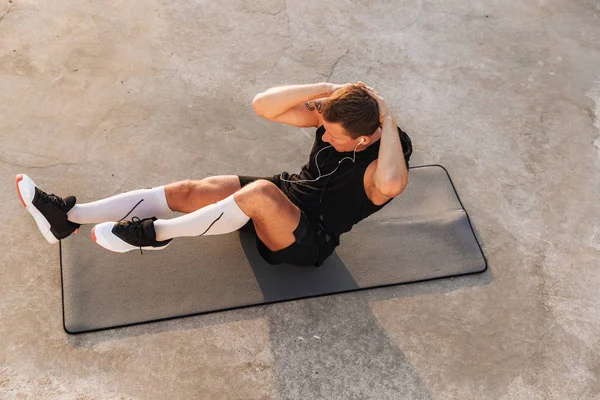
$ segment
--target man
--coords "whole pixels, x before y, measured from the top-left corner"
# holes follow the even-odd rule
[[[265,178],[233,175],[209,177],[198,181],[186,180],[158,187],[133,191],[90,203],[77,204],[74,195],[64,198],[41,191],[28,176],[21,174],[16,177],[17,190],[23,204],[32,215],[45,238],[51,243],[64,239],[77,230],[81,224],[97,224],[92,231],[92,239],[102,247],[115,252],[125,252],[136,249],[159,250],[165,248],[174,237],[224,234],[239,230],[256,232],[257,248],[262,257],[271,264],[287,263],[320,266],[339,244],[340,235],[364,218],[377,211],[402,192],[408,181],[408,163],[412,150],[411,140],[397,125],[383,98],[371,88],[360,82],[356,84],[337,85],[328,83],[275,87],[257,95],[253,101],[254,110],[263,118],[300,127],[318,127],[309,160],[299,174],[284,173]],[[158,219],[174,211],[187,214],[173,219]]]

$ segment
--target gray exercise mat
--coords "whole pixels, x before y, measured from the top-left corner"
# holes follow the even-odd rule
[[[486,270],[487,264],[468,219],[445,169],[437,166],[411,167],[409,184],[403,193],[378,212],[357,224],[351,232],[342,235],[340,245],[321,267],[299,267],[287,264],[272,266],[263,261],[256,249],[255,233],[237,232],[221,235],[174,239],[166,249],[159,251],[133,251],[123,254],[112,253],[95,244],[90,235],[92,225],[82,226],[78,234],[60,242],[64,329],[69,333],[79,333],[229,309],[444,277],[480,272]]]

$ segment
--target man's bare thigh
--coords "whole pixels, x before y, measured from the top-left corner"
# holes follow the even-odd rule
[[[200,180],[185,180],[165,185],[165,191],[169,208],[174,211],[188,213],[195,211],[201,208],[227,198],[242,188],[241,187],[238,175],[220,175],[208,177]]]

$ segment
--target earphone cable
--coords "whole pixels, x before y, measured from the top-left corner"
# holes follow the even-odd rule
[[[307,182],[317,182],[320,178],[332,175],[332,174],[338,170],[340,165],[342,161],[348,159],[355,163],[356,152],[356,148],[360,145],[361,141],[356,146],[354,149],[353,156],[352,158],[348,157],[344,157],[344,158],[338,161],[338,166],[331,172],[327,174],[322,175],[319,167],[317,158],[320,153],[324,150],[333,147],[332,145],[325,147],[318,152],[315,156],[315,162],[319,175],[316,179],[312,180],[296,180],[294,181],[285,179],[282,177],[283,173],[280,174],[280,179],[283,181],[292,183]]]

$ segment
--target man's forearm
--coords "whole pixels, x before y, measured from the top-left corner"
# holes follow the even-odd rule
[[[313,99],[324,97],[328,97],[331,93],[331,85],[322,81],[321,83],[301,85],[290,85],[271,88],[266,91],[256,95],[253,101],[253,107],[257,113],[268,118],[273,118],[278,116],[295,106]]]
[[[381,142],[379,152],[377,168],[375,172],[375,180],[382,192],[388,192],[394,195],[404,187],[408,178],[408,171],[405,164],[403,148],[399,137],[397,125],[393,117],[388,116],[383,119],[382,127]]]

